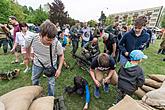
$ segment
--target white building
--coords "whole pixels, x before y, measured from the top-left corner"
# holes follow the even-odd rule
[[[148,21],[148,22],[147,26],[152,27],[159,27],[160,21],[161,16],[163,11],[163,6],[159,6],[161,7],[156,7],[144,9],[137,10],[124,12],[112,14],[110,15],[113,16],[115,20],[115,22],[119,22],[119,24],[127,24],[129,19],[129,21],[131,20],[133,24],[134,19],[135,19],[139,16],[145,15],[147,17]]]

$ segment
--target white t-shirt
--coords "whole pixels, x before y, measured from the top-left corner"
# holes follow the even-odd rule
[[[89,41],[90,39],[90,28],[88,27],[86,28],[82,28],[83,36],[82,34],[82,39],[85,41]]]
[[[27,31],[25,35],[21,32],[17,32],[16,35],[16,41],[15,41],[19,46],[20,44],[23,49],[25,46],[25,39],[30,36],[34,36],[34,34],[32,32],[28,31]]]
[[[70,29],[66,28],[64,34],[68,36],[69,34],[69,30]]]
[[[28,39],[26,39],[25,46],[27,48],[31,45],[33,49],[34,53],[34,64],[37,66],[42,67],[40,63],[39,64],[38,59],[43,63],[45,67],[51,66],[50,55],[50,47],[45,45],[41,42],[41,39],[39,35],[37,35],[33,37],[28,37]],[[61,43],[57,40],[59,39],[55,38],[52,44],[52,53],[53,65],[56,65],[57,59],[57,55],[62,55],[63,53],[63,49]]]

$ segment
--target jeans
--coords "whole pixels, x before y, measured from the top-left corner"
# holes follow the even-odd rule
[[[120,55],[120,64],[123,65],[128,61],[126,57],[121,54]]]
[[[72,54],[74,55],[76,52],[78,48],[79,41],[75,40],[72,40],[72,47],[73,45]]]
[[[42,74],[43,70],[43,67],[40,67],[33,64],[32,69],[32,84],[35,85],[39,85],[40,83],[39,79]],[[48,96],[54,96],[55,94],[55,77],[54,76],[52,77],[48,77]]]
[[[88,42],[90,41],[88,41],[82,40],[82,41],[81,47],[85,47],[83,46]]]
[[[3,44],[3,49],[4,53],[7,53],[8,46],[8,42],[6,38],[2,38],[1,40],[0,38],[0,48]]]

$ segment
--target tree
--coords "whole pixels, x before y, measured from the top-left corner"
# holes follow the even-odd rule
[[[132,21],[131,17],[128,17],[127,22],[127,26],[131,26],[132,25]]]
[[[115,20],[113,16],[109,15],[106,19],[105,24],[106,26],[110,25],[114,25],[113,24]]]
[[[16,3],[12,1],[10,1],[10,5],[9,3],[10,7],[11,15],[16,16],[18,21],[25,21],[25,14],[24,14],[22,6],[17,3]]]
[[[49,18],[52,22],[56,24],[58,21],[61,26],[62,26],[62,25],[67,23],[68,21],[68,12],[63,10],[65,9],[64,5],[61,0],[54,0],[54,2],[50,4],[48,4],[50,8],[49,14]]]
[[[88,24],[92,27],[96,27],[94,26],[98,23],[94,20],[90,20],[89,22],[88,20]]]
[[[9,11],[11,10],[6,10],[10,8],[9,5],[10,1],[6,0],[0,0],[0,22],[3,23],[7,22],[8,21],[8,17],[9,17],[11,12]]]

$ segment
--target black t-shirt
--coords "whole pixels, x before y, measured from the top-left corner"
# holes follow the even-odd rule
[[[108,39],[105,41],[102,42],[106,45],[107,51],[108,49],[111,55],[113,51],[113,44],[118,42],[117,41],[117,40],[115,36],[111,34],[110,34]]]
[[[98,57],[98,56],[94,58],[91,64],[91,69],[97,69],[103,71],[110,70],[114,70],[116,66],[114,59],[110,56],[109,57],[109,65],[108,65],[105,67],[103,67],[99,66],[98,59],[97,61]]]

